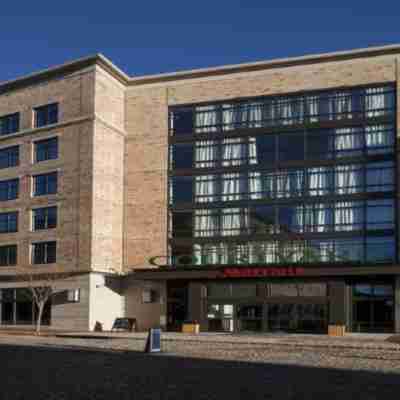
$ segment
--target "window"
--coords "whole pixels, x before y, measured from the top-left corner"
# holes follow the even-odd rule
[[[394,200],[396,179],[395,87],[390,84],[235,100],[170,108],[170,135],[187,135],[170,139],[170,192],[169,234],[172,259],[183,251],[193,256],[186,264],[206,265],[304,263],[345,263],[357,265],[395,262],[397,255],[393,239],[397,204]]]
[[[46,242],[34,243],[32,246],[32,264],[48,264],[56,262],[56,242],[54,241],[52,242]]]
[[[271,96],[255,100],[241,100],[230,103],[201,105],[189,107],[175,107],[170,114],[170,131],[174,134],[182,134],[205,133],[227,131],[238,129],[242,129],[315,123],[326,121],[352,120],[363,118],[371,119],[379,117],[390,116],[394,114],[395,104],[395,92],[392,85],[372,87],[309,93],[305,95],[293,95]]]
[[[0,266],[15,266],[17,263],[17,245],[8,245],[4,246],[0,246]]]
[[[276,227],[275,206],[267,206],[263,205],[261,206],[256,206],[251,208],[250,217],[250,222],[251,232],[255,234],[271,234],[275,232]]]
[[[170,202],[174,204],[184,203],[186,202],[191,203],[193,200],[193,192],[192,177],[188,177],[184,176],[184,177],[179,176],[177,177],[173,177],[171,183]]]
[[[174,212],[172,215],[173,233],[174,237],[180,238],[191,237],[193,229],[193,219],[192,212]]]
[[[54,104],[45,105],[34,109],[35,119],[35,127],[40,127],[48,125],[57,123],[58,121],[58,104],[56,103],[52,103]]]
[[[6,213],[1,213],[0,216],[0,233],[13,233],[18,231],[18,212],[8,212]]]
[[[8,168],[18,166],[19,164],[19,146],[13,146],[6,148],[0,149],[0,169]]]
[[[57,192],[57,172],[52,172],[52,173],[37,175],[33,177],[34,183],[34,196],[39,196],[43,195],[56,194]]]
[[[189,108],[180,108],[170,114],[170,130],[174,132],[174,134],[180,135],[185,134],[191,134],[193,130],[194,116],[193,109]]]
[[[294,134],[282,134],[278,135],[279,159],[281,161],[285,161],[304,160],[304,135],[301,133],[296,133]]]
[[[190,142],[190,144],[176,144],[172,146],[171,157],[171,167],[174,169],[182,169],[186,168],[190,169],[193,168],[193,160],[194,156],[193,151],[193,146]]]
[[[32,227],[34,231],[39,230],[55,228],[57,225],[57,206],[41,208],[39,208],[32,211],[33,219]]]
[[[19,194],[19,179],[10,179],[12,180],[0,181],[0,201],[6,201],[10,200],[17,199]]]
[[[35,142],[35,162],[39,162],[47,160],[57,159],[58,157],[58,138],[56,137],[52,138],[38,141]]]
[[[19,130],[19,125],[20,115],[19,113],[15,113],[13,114],[0,117],[0,135],[6,135],[18,132]]]
[[[0,289],[0,324],[19,325],[31,325],[35,324],[38,311],[38,309],[34,301],[33,301],[31,289],[27,288],[11,288],[7,289]],[[51,321],[51,298],[45,305],[42,316],[42,325],[50,325]]]

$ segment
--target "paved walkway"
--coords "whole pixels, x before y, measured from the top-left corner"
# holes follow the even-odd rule
[[[168,333],[163,336],[163,353],[151,355],[143,354],[145,334],[117,334],[108,339],[105,334],[98,338],[58,337],[40,337],[0,335],[0,368],[1,384],[0,399],[8,400],[33,398],[37,400],[46,399],[60,400],[69,399],[124,399],[135,400],[166,399],[170,400],[205,399],[209,400],[220,399],[275,399],[284,400],[304,399],[345,400],[398,399],[400,383],[400,357],[399,346],[385,342],[383,337],[348,336],[344,338],[332,338],[316,335],[233,335],[213,334],[187,335]]]
[[[198,342],[203,343],[226,343],[249,344],[282,345],[307,347],[354,348],[387,349],[386,350],[400,350],[400,344],[388,342],[387,340],[394,335],[386,334],[364,334],[352,333],[348,334],[344,337],[330,337],[326,335],[308,334],[265,333],[259,334],[247,334],[213,333],[209,332],[196,335],[170,332],[164,332],[162,335],[164,341]],[[76,332],[70,333],[66,332],[56,336],[67,338],[102,338],[123,339],[144,340],[147,336],[146,332],[135,333],[95,332]]]

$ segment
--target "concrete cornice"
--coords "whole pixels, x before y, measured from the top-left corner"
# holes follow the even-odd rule
[[[271,60],[229,65],[218,67],[189,70],[178,72],[135,77],[129,78],[129,85],[136,86],[147,84],[176,81],[180,80],[200,78],[238,73],[249,72],[272,69],[315,64],[321,63],[373,57],[388,55],[400,54],[400,44],[391,45],[351,50],[309,55],[297,57],[284,58]]]
[[[54,67],[53,67],[12,80],[0,82],[0,94],[6,93],[10,91],[33,85],[72,74],[80,71],[86,68],[97,65],[101,67],[122,83],[126,85],[129,81],[129,77],[102,54],[98,54],[86,57]]]
[[[120,82],[127,86],[138,86],[147,84],[169,82],[215,76],[227,75],[231,74],[264,70],[330,62],[400,54],[400,45],[391,45],[352,50],[327,53],[288,58],[284,58],[266,61],[229,65],[218,67],[206,68],[183,71],[171,73],[165,73],[136,77],[130,77],[121,70],[101,53],[86,57],[54,67],[47,69],[12,80],[0,83],[0,94],[42,82],[58,78],[72,74],[89,67],[98,65]]]

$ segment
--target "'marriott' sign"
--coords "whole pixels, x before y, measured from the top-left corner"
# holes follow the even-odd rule
[[[277,277],[295,276],[299,276],[304,274],[304,268],[291,267],[281,268],[266,267],[264,268],[226,268],[221,271],[222,272],[221,277],[226,278],[237,278],[268,277],[272,276]]]

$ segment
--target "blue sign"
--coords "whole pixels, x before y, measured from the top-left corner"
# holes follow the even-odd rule
[[[159,328],[153,328],[149,330],[145,350],[145,352],[151,353],[154,352],[161,352],[161,329]]]

